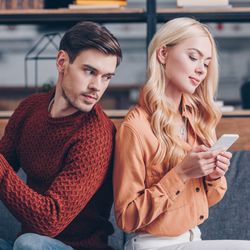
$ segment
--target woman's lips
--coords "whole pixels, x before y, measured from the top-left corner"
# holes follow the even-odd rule
[[[191,81],[193,85],[198,86],[200,82],[200,80],[194,77],[189,77],[189,78]]]

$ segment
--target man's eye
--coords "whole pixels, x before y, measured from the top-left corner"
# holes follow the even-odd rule
[[[86,69],[84,70],[86,74],[90,75],[94,75],[95,72],[94,71],[89,69]]]
[[[108,75],[110,76],[106,76],[102,77],[105,79],[103,80],[108,80],[106,81],[111,80],[112,76]]]

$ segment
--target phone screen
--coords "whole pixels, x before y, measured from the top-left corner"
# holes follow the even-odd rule
[[[237,134],[223,134],[218,140],[211,148],[211,150],[213,150],[217,149],[222,148],[226,150],[230,148],[233,143],[239,138],[239,135]]]

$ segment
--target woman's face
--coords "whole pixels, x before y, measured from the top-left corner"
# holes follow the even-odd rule
[[[166,49],[165,62],[165,70],[167,82],[166,87],[166,91],[167,95],[176,95],[184,93],[189,94],[193,94],[195,90],[201,83],[206,77],[209,63],[210,63],[212,55],[212,48],[211,43],[208,37],[199,37],[189,38],[185,40],[177,45]]]

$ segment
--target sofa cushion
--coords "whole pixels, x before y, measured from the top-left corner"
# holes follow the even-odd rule
[[[0,238],[2,238],[8,240],[14,240],[17,234],[20,230],[20,224],[12,215],[6,208],[2,203],[0,200]]]
[[[0,202],[0,238],[2,238],[8,240],[14,240],[16,237],[18,232],[20,232],[21,226],[19,222],[17,220],[9,211],[1,201]],[[18,172],[19,177],[24,180],[26,179],[25,173],[21,170],[19,171]]]
[[[233,157],[231,160],[231,164],[229,170],[226,174],[227,181],[228,185],[228,189],[223,199],[217,204],[213,207],[210,208],[208,220],[201,225],[200,228],[202,232],[202,238],[210,240],[211,239],[250,239],[250,229],[249,225],[250,217],[250,151],[239,151],[233,153]]]

